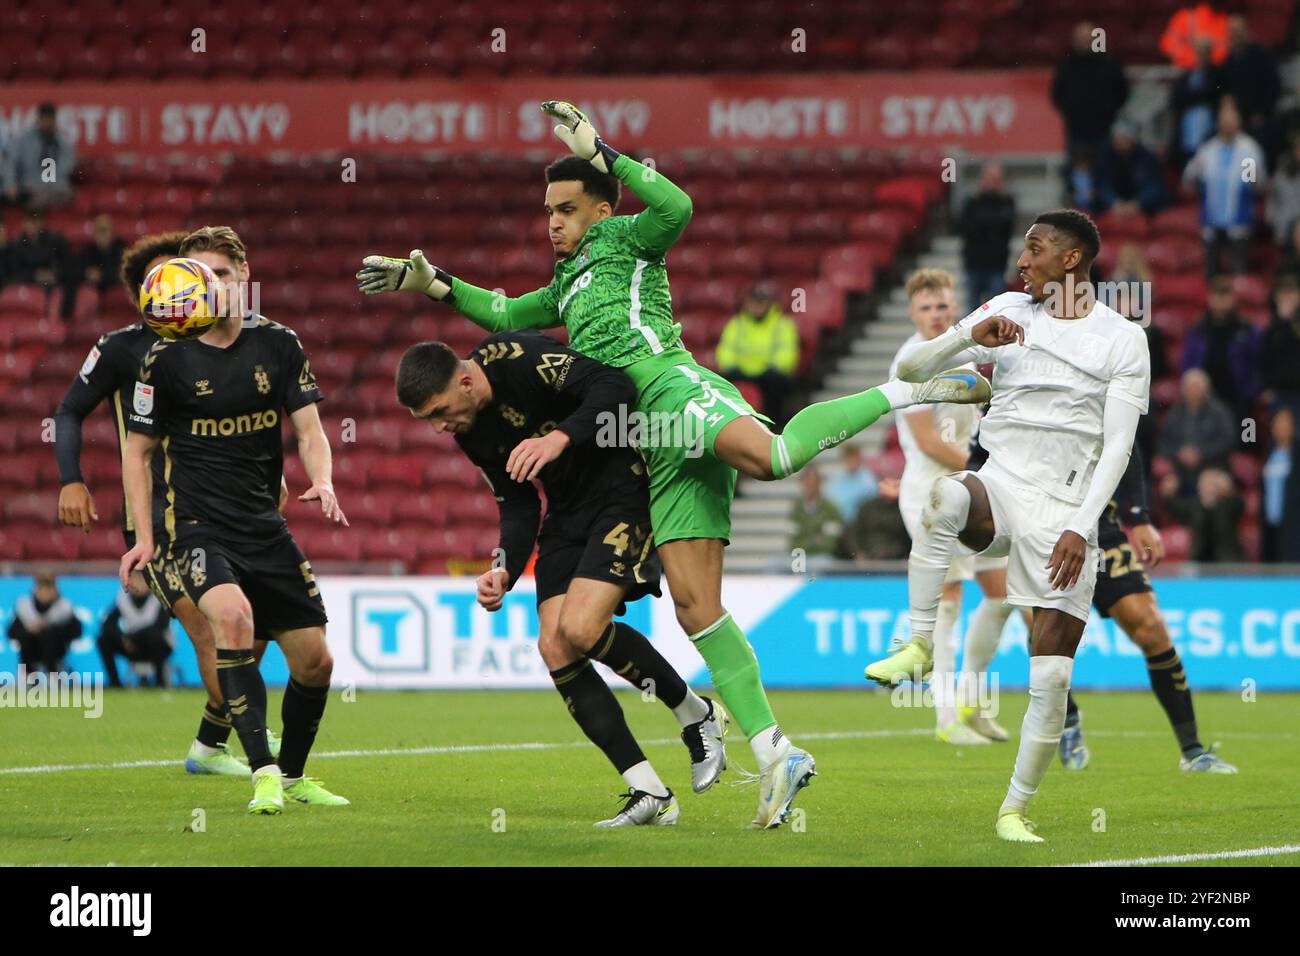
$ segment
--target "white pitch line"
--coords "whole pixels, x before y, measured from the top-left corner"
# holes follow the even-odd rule
[[[1300,845],[1284,845],[1248,849],[1207,853],[1198,853],[1139,858],[1124,860],[1118,859],[1059,865],[1065,867],[1120,867],[1186,863],[1198,861],[1261,857],[1296,854],[1300,854]]]
[[[451,745],[409,748],[341,750],[313,753],[312,759],[331,758],[398,756],[424,756],[454,754],[577,749],[592,746],[588,741],[567,742],[529,742],[465,745]],[[35,774],[95,770],[149,768],[184,765],[182,760],[140,760],[102,763],[63,764],[0,768],[0,775]],[[800,740],[830,740],[886,738],[930,735],[931,731],[923,729],[879,730],[827,732],[799,734]],[[642,741],[643,745],[666,745],[680,743],[679,738],[662,738]]]

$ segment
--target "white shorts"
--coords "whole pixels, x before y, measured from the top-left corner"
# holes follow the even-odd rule
[[[996,557],[954,552],[944,584],[972,580],[978,572],[1005,570],[1009,564],[1006,556]],[[929,494],[930,488],[909,488],[904,484],[900,489],[900,513],[910,537],[915,540],[919,527],[924,504]]]
[[[972,474],[985,487],[991,506],[995,530],[993,543],[976,557],[985,558],[1007,557],[1007,602],[1016,606],[1058,609],[1086,622],[1089,618],[1098,569],[1097,530],[1093,529],[1088,538],[1084,565],[1073,587],[1063,590],[1052,590],[1047,565],[1061,535],[1078,510],[1076,505],[1061,501],[1022,483],[990,461],[979,472],[963,472],[958,475]]]

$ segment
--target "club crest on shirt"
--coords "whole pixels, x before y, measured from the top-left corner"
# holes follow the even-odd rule
[[[591,244],[589,243],[581,249],[577,261],[578,266],[585,265],[590,259]]]
[[[1089,333],[1083,333],[1077,343],[1077,354],[1082,362],[1090,364],[1097,362],[1105,353],[1107,346],[1107,340],[1102,337]]]
[[[142,416],[149,416],[154,406],[154,387],[137,381],[133,396],[133,407],[136,413]]]
[[[254,374],[255,382],[258,391],[262,394],[268,394],[271,389],[271,383],[268,375],[261,364],[255,366]]]

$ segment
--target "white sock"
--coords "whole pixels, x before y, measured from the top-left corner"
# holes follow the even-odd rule
[[[283,777],[283,773],[278,764],[272,764],[263,766],[254,772],[254,775],[273,775]]]
[[[282,779],[282,783],[286,788],[295,784],[303,779],[301,776],[292,778],[285,776]]]
[[[688,686],[686,696],[680,704],[672,708],[673,713],[683,728],[702,721],[709,715],[709,705],[692,690]]]
[[[212,756],[221,752],[220,748],[211,747],[196,739],[193,744],[193,749],[203,756]]]
[[[1023,810],[1036,792],[1051,762],[1063,731],[1067,697],[1072,674],[1073,659],[1065,656],[1035,656],[1030,659],[1030,701],[1022,726],[1017,758],[1007,794],[999,813],[1011,809]]]
[[[908,584],[913,634],[932,646],[938,606],[947,574],[957,543],[957,536],[966,525],[971,501],[969,492],[961,482],[943,476],[935,481],[922,513],[917,535],[913,542],[908,565]]]
[[[937,612],[936,624],[933,636],[933,671],[930,684],[935,703],[937,724],[941,727],[949,727],[957,718],[955,684],[956,644],[955,626],[961,607],[960,601],[946,600],[940,600]]]
[[[897,379],[892,379],[878,386],[877,389],[889,402],[893,410],[908,407],[913,404],[913,384]]]
[[[778,760],[784,759],[791,745],[777,724],[765,729],[750,740],[751,747],[758,764],[760,772]]]
[[[1003,599],[991,599],[986,597],[980,602],[972,616],[966,636],[966,643],[959,688],[961,705],[976,706],[980,703],[980,690],[984,685],[988,666],[996,653],[1005,624],[1013,608]]]
[[[643,791],[659,797],[667,796],[668,790],[662,782],[648,760],[643,760],[624,771],[622,775],[630,789]]]

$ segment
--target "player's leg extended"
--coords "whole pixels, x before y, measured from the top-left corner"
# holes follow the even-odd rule
[[[281,711],[283,731],[279,761],[285,797],[303,804],[330,806],[348,805],[349,801],[324,789],[319,780],[305,776],[305,765],[326,707],[332,674],[333,660],[326,642],[324,624],[273,632],[288,665],[290,677],[285,688]]]
[[[991,545],[996,534],[991,507],[985,488],[976,475],[967,474],[963,477],[941,477],[932,485],[909,556],[908,581],[913,639],[900,650],[866,668],[866,678],[889,687],[907,678],[918,682],[933,668],[933,640],[942,590],[958,541],[976,551],[983,551]]]
[[[1153,591],[1126,594],[1108,608],[1108,613],[1143,652],[1146,659],[1152,690],[1166,713],[1182,753],[1181,768],[1189,771],[1227,774],[1236,773],[1236,768],[1224,762],[1210,749],[1205,748],[1200,741],[1191,692],[1186,674],[1179,656],[1173,645]]]
[[[782,479],[797,472],[821,452],[853,437],[890,411],[922,403],[948,402],[969,404],[987,401],[991,393],[989,383],[976,373],[965,370],[944,372],[925,383],[914,384],[893,380],[878,387],[805,407],[791,418],[779,436],[775,436],[757,419],[741,418],[728,423],[720,432],[714,449],[717,456],[742,473],[761,480]]]
[[[1024,815],[1030,799],[1037,791],[1060,741],[1065,721],[1066,701],[1072,674],[1073,658],[1084,629],[1085,621],[1060,609],[1039,607],[1034,609],[1030,666],[1029,705],[1023,721],[1015,766],[1007,794],[997,815],[996,830],[998,837],[1011,842],[1043,842],[1034,832]]]
[[[760,770],[760,805],[752,826],[764,829],[781,825],[798,790],[807,785],[816,768],[812,756],[790,742],[777,724],[761,681],[759,663],[745,635],[722,604],[723,541],[715,538],[690,538],[660,543],[659,552],[676,610],[677,620],[705,661],[715,689],[749,741]]]
[[[703,793],[716,781],[726,767],[724,738],[728,719],[721,706],[695,694],[646,637],[626,623],[614,621],[611,616],[628,591],[623,585],[576,576],[569,583],[558,624],[560,634],[573,650],[587,659],[599,661],[640,691],[660,700],[671,710],[683,729],[682,738],[691,754],[693,790]]]
[[[546,599],[539,606],[539,651],[555,686],[571,715],[590,741],[600,749],[629,786],[626,804],[614,818],[599,822],[598,826],[652,825],[672,825],[678,820],[679,808],[670,790],[661,780],[634,738],[614,694],[586,657],[561,632],[561,620],[568,595],[563,593]],[[622,597],[623,588],[608,583],[592,581],[588,584],[604,587],[580,587],[579,603],[583,605],[571,611],[572,627],[578,627],[577,620],[586,613],[609,620]]]

